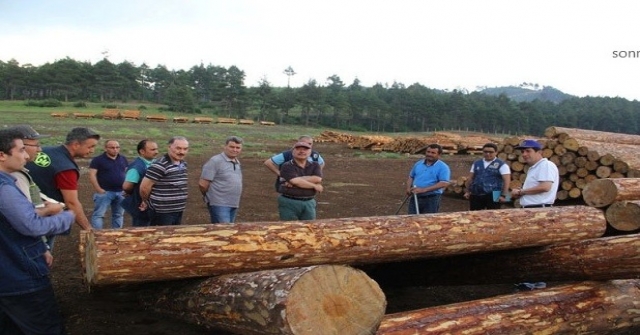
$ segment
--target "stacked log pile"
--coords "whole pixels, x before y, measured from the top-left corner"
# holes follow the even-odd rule
[[[627,232],[631,232],[640,230],[640,178],[610,178],[592,181],[585,189],[583,197],[585,202],[590,206],[596,207],[604,209],[607,221],[610,227],[618,231]]]
[[[330,142],[347,144],[351,148],[356,149],[402,153],[415,154],[423,154],[427,145],[435,143],[442,145],[444,154],[479,154],[484,143],[498,143],[498,139],[481,136],[464,136],[457,134],[445,132],[436,132],[427,136],[397,137],[366,135],[357,136],[331,131],[324,131],[321,135],[313,139],[317,142]]]
[[[637,153],[640,149],[640,136],[560,127],[548,127],[545,132],[546,138],[537,140],[543,146],[542,155],[557,165],[560,176],[560,182],[557,195],[557,200],[581,199],[585,187],[594,180],[606,178],[640,177],[640,157]],[[514,149],[525,137],[510,137],[504,139],[499,145],[498,157],[506,162],[511,167],[511,188],[520,188],[524,182],[528,168],[522,158],[520,150]],[[466,190],[466,176],[456,176],[447,191],[461,196]]]

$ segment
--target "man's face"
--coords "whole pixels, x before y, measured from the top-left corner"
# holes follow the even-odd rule
[[[90,138],[82,142],[75,142],[72,144],[73,154],[73,158],[88,158],[92,156],[98,143],[98,139]]]
[[[542,158],[541,153],[540,151],[537,151],[532,148],[525,148],[523,149],[522,150],[522,156],[526,163],[532,165],[534,164]]]
[[[293,156],[296,158],[302,159],[306,159],[310,156],[311,150],[312,149],[300,146],[299,147],[295,147],[293,150]]]
[[[149,161],[154,159],[157,156],[158,152],[158,147],[157,143],[148,141],[145,143],[145,147],[141,150],[140,156]]]
[[[437,148],[427,148],[425,154],[427,162],[433,162],[439,159],[440,155]]]
[[[237,143],[232,141],[229,141],[225,146],[223,150],[226,156],[232,159],[233,159],[237,158],[240,154],[242,150],[242,144]]]
[[[485,161],[491,161],[494,159],[495,159],[497,152],[494,148],[490,147],[486,147],[482,149]]]
[[[105,151],[108,157],[114,158],[117,157],[120,151],[120,146],[118,142],[116,141],[108,141],[105,145]]]
[[[0,153],[2,157],[2,165],[4,170],[8,172],[14,172],[22,170],[29,158],[29,156],[25,149],[24,142],[20,139],[14,140],[14,145],[9,154],[1,152]]]
[[[189,146],[189,144],[187,140],[174,140],[174,141],[169,147],[168,153],[170,158],[175,162],[184,160],[185,157],[188,152]]]
[[[23,142],[25,149],[26,152],[29,156],[28,161],[33,161],[39,152],[43,151],[42,150],[38,140],[34,139],[24,139]]]

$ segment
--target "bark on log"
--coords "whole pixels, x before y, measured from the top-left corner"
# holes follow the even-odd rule
[[[438,334],[558,334],[613,334],[622,330],[640,326],[638,315],[638,302],[640,298],[640,280],[615,280],[607,282],[584,282],[540,290],[423,309],[414,311],[386,315],[377,333],[381,335]]]
[[[300,222],[257,222],[232,225],[202,225],[168,226],[90,231],[87,237],[85,278],[89,285],[166,280],[270,269],[323,264],[364,264],[509,249],[552,244],[601,236],[606,228],[604,213],[597,209],[584,206],[558,207],[526,209],[509,209],[379,217],[331,219]]]
[[[552,138],[564,133],[568,134],[570,137],[582,140],[586,140],[598,142],[603,142],[636,145],[640,145],[640,136],[636,135],[617,133],[571,128],[557,127],[554,126],[546,128],[545,132],[545,137]]]
[[[389,287],[452,285],[504,284],[532,281],[572,281],[593,280],[636,279],[640,278],[640,234],[632,234],[590,239],[547,246],[469,255],[461,255],[443,258],[381,264],[368,269],[367,273],[384,288]]]
[[[605,216],[609,225],[616,230],[626,232],[635,231],[640,229],[640,200],[634,200],[630,201],[621,201],[615,202],[608,207],[605,213]]]
[[[586,186],[583,192],[583,199],[587,205],[595,207],[604,207],[610,205],[615,201],[632,200],[640,200],[640,178],[610,178],[608,179],[598,179],[591,182]]]
[[[384,316],[386,305],[385,297],[380,287],[363,272],[346,266],[324,265],[311,267],[274,270],[228,275],[200,280],[173,283],[166,285],[155,285],[161,289],[147,290],[143,294],[143,303],[156,311],[210,328],[222,329],[239,334],[312,334],[316,333],[341,335],[346,334],[374,334]]]

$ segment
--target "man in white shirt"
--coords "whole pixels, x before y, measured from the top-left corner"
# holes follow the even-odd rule
[[[552,162],[542,157],[542,146],[535,140],[528,139],[523,141],[515,148],[521,150],[523,158],[530,167],[527,173],[525,181],[521,189],[512,189],[512,198],[519,198],[520,205],[524,208],[547,207],[551,207],[556,199],[556,195],[559,183],[559,174],[557,166]]]

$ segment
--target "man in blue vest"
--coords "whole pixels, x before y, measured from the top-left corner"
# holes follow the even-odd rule
[[[125,180],[122,186],[125,196],[121,206],[132,216],[132,227],[142,227],[150,225],[150,218],[147,210],[141,210],[142,199],[139,192],[140,183],[145,174],[147,169],[158,154],[158,147],[157,143],[147,139],[138,142],[137,151],[139,155],[128,167],[126,173]]]
[[[482,147],[483,158],[474,162],[471,168],[467,183],[468,187],[464,197],[470,201],[470,210],[499,209],[502,203],[506,202],[509,194],[509,189],[511,174],[509,166],[503,161],[497,158],[497,145],[493,143],[487,143]],[[494,199],[494,191],[500,192],[499,198]]]
[[[280,185],[283,181],[280,177],[280,169],[282,165],[286,162],[291,161],[294,157],[293,152],[295,148],[292,148],[275,155],[270,158],[264,161],[264,165],[272,172],[276,175],[275,188],[278,193],[280,189]],[[310,162],[315,162],[319,164],[321,169],[323,169],[325,165],[325,162],[321,155],[316,151],[312,150],[307,160]],[[296,143],[301,143],[299,142],[307,143],[311,147],[313,147],[313,138],[308,135],[301,135]]]

